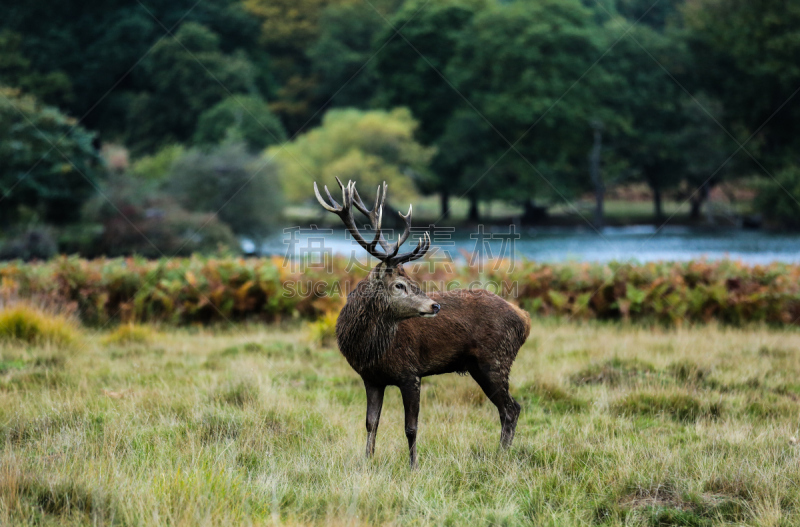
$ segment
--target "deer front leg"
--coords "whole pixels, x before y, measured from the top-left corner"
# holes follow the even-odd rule
[[[384,398],[385,386],[373,385],[365,380],[364,382],[366,391],[367,401],[366,430],[367,428],[366,457],[371,458],[374,452],[376,436]]]
[[[420,396],[420,378],[416,377],[412,380],[400,387],[405,413],[405,431],[409,445],[410,461],[410,465],[411,469],[417,469],[417,454],[416,443]]]

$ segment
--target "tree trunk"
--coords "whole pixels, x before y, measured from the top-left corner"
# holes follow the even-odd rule
[[[594,145],[589,157],[590,165],[590,175],[595,188],[596,205],[595,209],[594,220],[595,228],[602,229],[604,225],[604,184],[600,170],[600,166],[602,145],[602,134],[600,126],[594,126]]]
[[[663,217],[662,196],[660,186],[653,184],[655,185],[651,185],[653,192],[654,214],[657,221],[662,221]]]
[[[536,206],[534,200],[529,198],[524,201],[523,205],[524,209],[523,213],[522,222],[529,225],[542,223],[547,218],[547,212],[545,207]]]
[[[709,196],[709,190],[708,185],[704,183],[693,195],[690,200],[691,204],[690,217],[691,220],[699,220],[702,206]]]
[[[440,191],[440,195],[441,217],[443,219],[448,219],[450,216],[449,197],[450,199],[449,190],[444,189]]]
[[[476,195],[470,195],[469,198],[470,202],[470,206],[468,216],[468,221],[473,222],[478,222],[480,219],[479,209],[478,204],[478,200]]]

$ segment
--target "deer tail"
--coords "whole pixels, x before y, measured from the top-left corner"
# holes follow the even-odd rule
[[[527,339],[530,333],[531,327],[531,321],[530,314],[526,311],[516,305],[511,304],[512,307],[523,322],[525,328],[524,337],[525,341]]]

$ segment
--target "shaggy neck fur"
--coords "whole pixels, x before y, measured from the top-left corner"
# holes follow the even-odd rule
[[[354,369],[359,373],[375,365],[389,349],[396,335],[398,324],[390,311],[390,296],[382,279],[368,278],[361,281],[349,295],[348,299],[337,320],[336,332],[339,349]]]

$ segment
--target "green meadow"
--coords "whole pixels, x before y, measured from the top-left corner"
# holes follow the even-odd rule
[[[2,311],[0,327],[0,525],[482,525],[797,525],[800,521],[800,456],[798,408],[800,393],[800,332],[756,326],[738,329],[714,325],[668,329],[616,323],[537,321],[512,370],[512,394],[524,405],[512,449],[498,452],[499,424],[495,410],[471,378],[453,374],[423,379],[418,471],[409,471],[398,389],[388,389],[374,460],[363,458],[365,398],[361,381],[319,328],[303,322],[180,329],[133,325],[104,330],[83,328],[73,321],[22,307]]]

